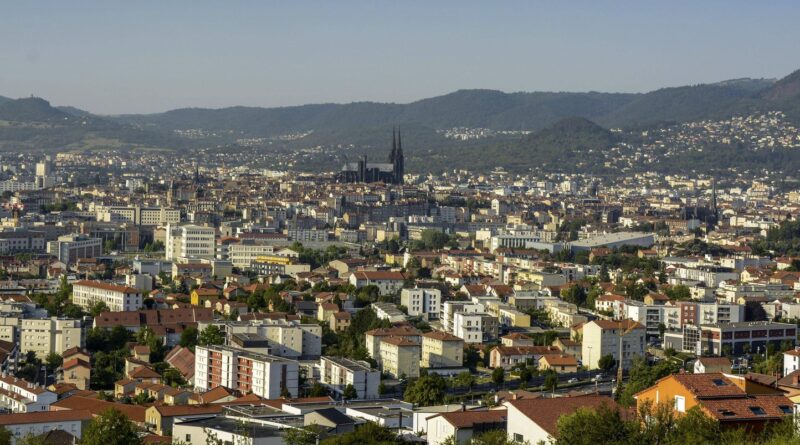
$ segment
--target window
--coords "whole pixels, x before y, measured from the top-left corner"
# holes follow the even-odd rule
[[[782,413],[787,414],[792,414],[793,412],[793,410],[791,406],[782,405],[778,407],[780,409]]]
[[[766,413],[763,408],[762,408],[759,406],[750,406],[749,408],[752,413],[756,415],[765,415]]]
[[[185,437],[185,441],[187,442],[191,442],[191,434],[186,434]]]
[[[525,441],[523,435],[522,435],[518,433],[514,433],[514,441],[520,443],[524,443]]]
[[[715,386],[726,386],[727,384],[728,383],[721,379],[715,379],[714,378],[713,383]]]
[[[674,403],[675,410],[679,412],[685,412],[685,398],[682,396],[675,396]]]

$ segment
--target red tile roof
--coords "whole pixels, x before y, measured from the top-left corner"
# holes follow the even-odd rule
[[[548,398],[536,398],[507,401],[507,404],[516,409],[554,437],[558,437],[557,424],[558,419],[563,415],[572,414],[580,408],[589,408],[596,409],[603,405],[613,409],[617,407],[616,403],[608,396],[591,396],[570,397]]]

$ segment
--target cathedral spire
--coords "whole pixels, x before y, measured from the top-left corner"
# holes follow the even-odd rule
[[[394,163],[396,158],[397,150],[396,128],[396,127],[393,126],[393,132],[392,149],[389,158],[389,162]]]

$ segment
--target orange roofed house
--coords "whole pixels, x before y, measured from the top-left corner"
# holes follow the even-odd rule
[[[743,428],[759,432],[767,423],[778,421],[793,414],[793,402],[786,397],[781,390],[755,381],[744,376],[737,376],[720,373],[708,373],[706,374],[674,374],[660,379],[655,385],[636,394],[637,406],[640,407],[646,403],[656,404],[665,403],[672,405],[677,413],[684,413],[695,407],[719,423],[722,428]]]

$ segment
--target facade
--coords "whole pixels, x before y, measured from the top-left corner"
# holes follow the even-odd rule
[[[284,389],[293,397],[298,396],[298,385],[299,367],[296,361],[271,355],[249,352],[226,346],[197,346],[195,353],[195,364],[194,385],[196,390],[205,391],[221,386],[239,391],[245,394],[253,393],[260,397],[271,399],[279,398]]]
[[[83,348],[85,339],[83,334],[82,323],[80,319],[66,319],[53,317],[41,319],[21,319],[19,324],[20,332],[20,352],[24,354],[30,351],[35,352],[37,357],[43,360],[49,353],[56,353],[61,355],[67,350],[74,347]]]
[[[507,410],[503,409],[475,411],[457,411],[437,414],[427,418],[427,445],[439,445],[446,442],[453,436],[457,445],[464,445],[474,437],[489,431],[506,429]]]
[[[433,331],[422,335],[422,353],[420,366],[424,368],[440,368],[459,367],[463,366],[464,340],[454,335],[439,331]]]
[[[86,410],[61,410],[49,412],[34,412],[11,414],[5,414],[0,417],[0,426],[11,432],[12,438],[23,438],[29,436],[38,436],[54,430],[60,430],[68,433],[78,439],[82,437],[83,427],[93,418],[92,413]]]
[[[48,411],[51,404],[57,401],[57,395],[38,384],[29,382],[3,373],[0,377],[0,407],[4,407],[13,413],[26,413],[44,411]]]
[[[413,289],[402,289],[400,297],[401,297],[400,304],[406,307],[409,316],[421,316],[427,320],[439,319],[441,310],[441,291],[437,289],[415,288]]]
[[[142,307],[142,293],[137,289],[125,286],[121,286],[103,282],[83,280],[73,283],[73,303],[85,309],[89,310],[94,303],[102,301],[112,312],[119,311],[135,311]]]
[[[352,385],[356,390],[357,398],[362,399],[372,399],[379,398],[380,371],[372,369],[366,362],[362,362],[340,357],[328,357],[324,356],[320,358],[320,382],[336,394],[341,396],[348,385]]]
[[[58,260],[66,264],[72,264],[76,263],[78,259],[87,258],[95,258],[103,254],[103,250],[102,239],[96,238],[81,234],[71,234],[58,237],[57,240],[48,243],[48,253],[57,257]]]
[[[634,356],[643,356],[645,352],[645,327],[639,323],[632,320],[615,321],[607,320],[595,320],[584,324],[583,329],[583,337],[581,354],[583,361],[583,365],[590,369],[598,369],[600,358],[610,354],[618,364],[622,360],[623,369],[629,369]],[[622,358],[619,357],[619,351],[620,341],[622,341]]]
[[[718,356],[730,354],[742,354],[749,350],[751,352],[766,351],[767,345],[772,345],[779,350],[784,342],[790,342],[793,347],[796,343],[796,336],[797,328],[794,324],[759,321],[756,322],[722,323],[700,326],[686,325],[681,332],[669,332],[664,335],[664,347],[671,347],[678,351],[691,352],[699,354],[708,354]]]
[[[403,287],[406,277],[400,272],[370,271],[357,271],[350,274],[349,282],[358,289],[369,285],[373,285],[377,287],[381,295],[394,295]]]
[[[165,247],[167,260],[174,260],[182,258],[200,258],[211,259],[215,258],[216,249],[214,228],[194,225],[176,225],[168,224],[166,230],[166,236]]]
[[[398,337],[406,339],[419,344],[422,342],[421,331],[411,326],[405,325],[401,325],[396,327],[373,329],[365,333],[367,353],[380,364],[380,345],[383,340],[393,337]]]
[[[380,358],[379,363],[381,370],[394,378],[412,378],[419,377],[420,365],[421,348],[419,343],[400,337],[390,337],[381,340],[379,354]]]
[[[507,429],[508,439],[516,443],[527,443],[531,444],[550,443],[558,436],[557,421],[561,415],[572,414],[580,408],[597,409],[604,404],[613,410],[616,406],[614,401],[608,396],[590,396],[522,399],[509,401],[504,404],[507,409]]]

